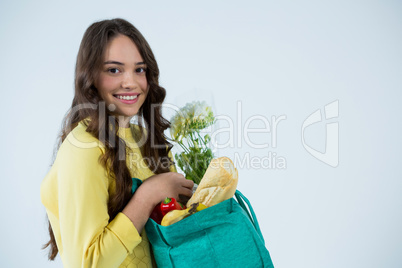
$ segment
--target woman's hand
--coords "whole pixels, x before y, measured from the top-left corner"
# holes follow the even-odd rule
[[[125,214],[132,222],[140,234],[151,213],[155,206],[161,202],[167,197],[172,197],[180,201],[180,196],[191,197],[194,182],[186,179],[183,175],[173,172],[168,172],[152,176],[145,180],[137,190],[121,213]]]
[[[184,175],[174,172],[165,173],[152,176],[145,180],[142,185],[137,189],[142,191],[148,198],[155,206],[161,202],[167,197],[172,197],[177,200],[181,200],[181,196],[185,196],[189,198],[192,196],[192,191],[194,183],[193,181],[185,179]]]

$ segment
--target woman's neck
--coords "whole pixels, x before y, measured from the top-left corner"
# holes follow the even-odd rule
[[[130,123],[131,117],[118,116],[118,121],[120,129],[121,128],[128,128]]]

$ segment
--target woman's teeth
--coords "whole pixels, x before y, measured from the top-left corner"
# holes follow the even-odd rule
[[[120,99],[128,100],[132,100],[136,99],[138,95],[132,96],[123,96],[117,95],[116,97]]]

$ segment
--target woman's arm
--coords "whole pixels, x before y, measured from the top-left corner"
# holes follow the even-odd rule
[[[181,174],[173,172],[166,173],[155,175],[145,180],[135,193],[122,212],[131,220],[139,233],[141,232],[151,213],[155,206],[161,202],[167,197],[172,197],[178,200],[180,195],[191,197],[194,183],[192,181],[188,180]]]
[[[109,196],[108,191],[109,179],[104,168],[98,161],[101,151],[99,147],[87,148],[79,148],[66,141],[61,147],[55,163],[57,172],[57,177],[58,207],[58,217],[60,230],[59,249],[62,254],[63,263],[65,267],[115,267],[121,264],[127,256],[142,241],[139,233],[127,216],[120,212],[109,224],[109,218],[107,205]],[[145,218],[146,214],[141,216]]]
[[[139,234],[143,228],[153,208],[167,196],[178,198],[179,194],[191,196],[193,183],[177,173],[171,172],[153,176],[144,181],[125,208],[109,224],[109,218],[107,205],[109,196],[108,189],[110,181],[106,171],[98,160],[102,152],[98,146],[89,146],[85,148],[81,143],[69,142],[68,138],[60,148],[54,167],[57,183],[52,185],[46,192],[57,191],[58,208],[51,211],[57,211],[59,215],[49,217],[55,226],[59,249],[65,267],[114,267],[122,263],[127,256],[142,240]]]
[[[134,195],[122,212],[131,220],[139,233],[141,232],[155,206],[161,202],[167,197],[173,197],[179,200],[179,195],[188,196],[189,199],[192,194],[193,182],[185,179],[183,175],[177,173],[175,165],[170,166],[170,172],[153,176],[144,181],[144,183],[139,187]],[[172,152],[170,151],[168,156],[173,160]]]

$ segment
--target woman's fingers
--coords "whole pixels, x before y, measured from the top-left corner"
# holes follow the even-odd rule
[[[193,194],[191,189],[184,187],[183,186],[179,194],[179,195],[183,195],[186,196],[191,197],[192,195]]]
[[[182,188],[180,192],[179,192],[177,197],[176,199],[183,204],[186,204],[189,199],[190,199],[192,195],[192,191],[187,188],[183,187]]]
[[[186,179],[185,180],[183,183],[183,186],[187,188],[192,190],[193,186],[194,186],[194,182],[190,180]]]
[[[155,175],[149,178],[144,182],[144,186],[149,185],[148,189],[150,193],[157,193],[157,197],[156,195],[155,198],[162,200],[168,196],[178,199],[180,195],[190,197],[192,196],[192,191],[194,182],[185,178],[182,174],[174,172],[170,172],[166,173]]]
[[[169,172],[178,178],[183,179],[185,179],[185,176],[183,174],[174,172]]]

